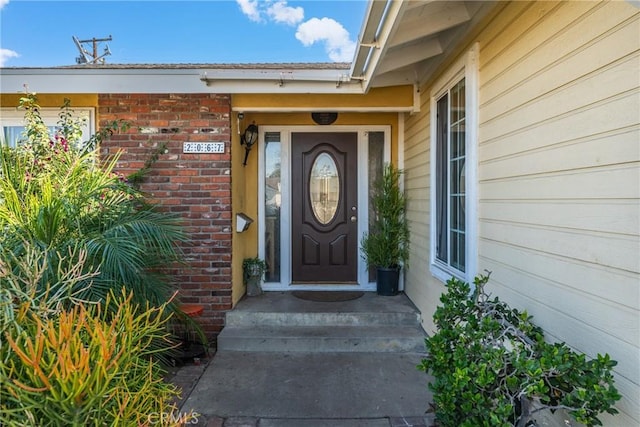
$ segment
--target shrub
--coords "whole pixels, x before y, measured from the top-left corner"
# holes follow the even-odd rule
[[[161,417],[166,421],[161,425],[177,425],[196,415],[187,414],[181,419],[159,414],[175,414],[177,408],[170,402],[177,392],[174,386],[163,381],[163,371],[153,357],[158,352],[157,341],[162,340],[169,346],[164,326],[168,318],[162,314],[166,307],[138,309],[131,303],[131,294],[117,297],[109,296],[103,304],[79,303],[49,318],[39,317],[23,303],[16,307],[15,323],[20,327],[10,327],[4,334],[4,343],[0,349],[0,418],[5,426],[57,426],[61,425],[80,426],[143,426],[157,423]],[[109,305],[113,305],[107,320],[104,308]]]
[[[25,254],[24,242],[28,242],[44,251],[52,258],[65,253],[66,268],[46,270],[41,285],[57,282],[56,273],[73,269],[77,262],[69,253],[78,254],[73,248],[82,248],[85,255],[85,273],[96,272],[90,281],[84,280],[77,283],[81,299],[96,302],[104,300],[110,291],[125,287],[133,293],[133,301],[142,307],[148,302],[157,307],[170,299],[174,289],[165,273],[166,268],[182,258],[179,243],[186,240],[179,217],[156,209],[145,201],[143,193],[129,185],[124,177],[113,172],[118,157],[101,162],[98,149],[87,149],[110,133],[112,129],[105,129],[87,145],[80,140],[79,124],[71,116],[67,102],[61,110],[57,131],[51,136],[41,118],[35,96],[26,96],[21,101],[21,106],[25,111],[25,128],[24,139],[16,148],[0,147],[0,256],[4,259],[18,259]],[[47,266],[58,266],[62,260],[52,259],[47,262]]]
[[[146,202],[142,194],[113,172],[117,158],[101,164],[97,151],[79,140],[80,134],[66,103],[61,112],[58,131],[52,137],[40,117],[35,98],[30,96],[22,99],[26,122],[24,140],[16,148],[0,147],[0,419],[3,426],[111,425],[115,426],[178,425],[193,419],[193,414],[176,415],[171,400],[176,393],[175,387],[163,381],[163,370],[158,361],[172,346],[166,326],[174,309],[170,282],[158,271],[181,257],[177,244],[185,238],[176,218],[160,212]],[[104,129],[89,145],[96,143],[111,131]]]
[[[18,258],[9,253],[5,254],[7,258],[0,258],[0,337],[11,331],[21,331],[21,325],[20,318],[36,316],[44,320],[58,316],[65,308],[69,308],[80,301],[79,294],[83,291],[77,284],[89,281],[96,273],[85,273],[86,252],[78,248],[70,248],[67,254],[57,254],[51,257],[47,250],[43,251],[27,242],[23,243],[24,255]],[[56,272],[56,281],[50,281],[45,278],[50,270]],[[67,258],[74,260],[73,268],[68,268],[70,264]],[[53,260],[58,261],[58,265],[48,265]],[[0,339],[0,348],[4,340]]]
[[[586,360],[585,356],[572,351],[565,343],[546,343],[540,328],[533,324],[527,313],[513,309],[497,298],[490,299],[484,288],[489,279],[488,275],[475,278],[475,289],[472,295],[469,284],[453,278],[447,282],[447,291],[439,300],[443,303],[435,310],[434,319],[438,331],[426,340],[427,356],[417,368],[432,374],[434,378],[429,387],[433,392],[436,416],[441,426],[535,426],[534,415],[541,411],[563,409],[578,421],[589,426],[602,424],[597,416],[602,412],[617,413],[613,405],[621,397],[615,388],[611,370],[617,364],[607,355],[597,355],[596,359]]]
[[[410,236],[406,213],[407,199],[400,187],[401,177],[404,172],[389,162],[384,168],[381,176],[375,182],[370,196],[373,213],[370,223],[370,231],[363,236],[360,244],[364,259],[368,267],[396,268],[407,264],[409,258]]]

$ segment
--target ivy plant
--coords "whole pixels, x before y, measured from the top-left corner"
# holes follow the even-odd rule
[[[527,312],[515,310],[496,297],[492,298],[485,290],[490,274],[475,277],[473,293],[469,284],[454,278],[447,282],[447,292],[440,297],[441,304],[433,315],[438,331],[425,340],[428,355],[417,368],[432,375],[433,379],[429,386],[433,394],[436,417],[440,426],[505,426],[527,427],[536,425],[535,417],[542,411],[565,410],[578,421],[588,426],[603,425],[597,416],[604,412],[614,414],[618,412],[613,406],[621,397],[614,385],[612,369],[617,363],[606,354],[590,359],[570,349],[566,342],[550,343],[545,341],[542,329],[535,325]]]

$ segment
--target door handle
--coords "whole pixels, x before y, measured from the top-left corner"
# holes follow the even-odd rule
[[[357,217],[354,215],[350,217],[351,222],[355,222],[357,221]]]

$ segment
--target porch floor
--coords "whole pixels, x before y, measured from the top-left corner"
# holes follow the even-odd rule
[[[245,297],[237,304],[231,313],[246,312],[259,312],[304,313],[345,313],[349,312],[360,313],[410,313],[418,316],[418,311],[408,298],[402,293],[392,297],[379,296],[374,292],[364,292],[363,296],[354,300],[331,302],[316,302],[295,297],[292,292],[266,292],[256,297]]]
[[[405,295],[382,297],[369,292],[356,300],[330,303],[301,300],[286,292],[272,292],[256,297],[244,298],[228,316],[227,328],[235,336],[234,328],[249,330],[270,330],[270,336],[263,338],[257,335],[252,348],[260,348],[261,341],[267,344],[264,350],[234,350],[233,339],[220,347],[180,410],[184,412],[192,410],[200,414],[198,425],[217,426],[294,426],[298,427],[415,426],[430,426],[432,419],[428,411],[430,398],[427,386],[429,377],[415,368],[424,354],[410,347],[384,347],[379,351],[370,351],[367,345],[349,346],[338,341],[334,351],[332,336],[337,329],[341,338],[346,335],[345,330],[362,340],[369,340],[371,334],[363,331],[377,328],[383,331],[419,330],[417,311]],[[278,330],[297,331],[299,337],[286,336],[280,347],[272,342]],[[291,342],[303,342],[302,350],[291,351]],[[321,340],[315,352],[312,339]]]

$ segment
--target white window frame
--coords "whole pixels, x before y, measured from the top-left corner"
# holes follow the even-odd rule
[[[12,108],[4,107],[0,109],[0,143],[5,145],[4,136],[4,127],[18,126],[22,127],[25,126],[25,111],[16,107]],[[81,128],[82,132],[82,142],[88,141],[91,136],[95,133],[95,108],[80,108],[72,107],[73,112],[75,117],[80,118],[86,118],[85,122]],[[40,114],[46,126],[51,127],[57,127],[60,119],[59,115],[62,110],[58,107],[40,107]]]
[[[477,184],[478,104],[479,81],[478,72],[478,57],[479,47],[476,43],[470,50],[459,58],[434,84],[430,96],[430,206],[430,270],[433,276],[444,282],[453,277],[472,283],[476,274],[478,257],[477,250],[478,231],[477,222]],[[463,272],[438,260],[436,256],[437,232],[436,210],[437,202],[436,195],[437,133],[437,103],[439,99],[464,77],[465,81],[465,175],[465,271]]]

